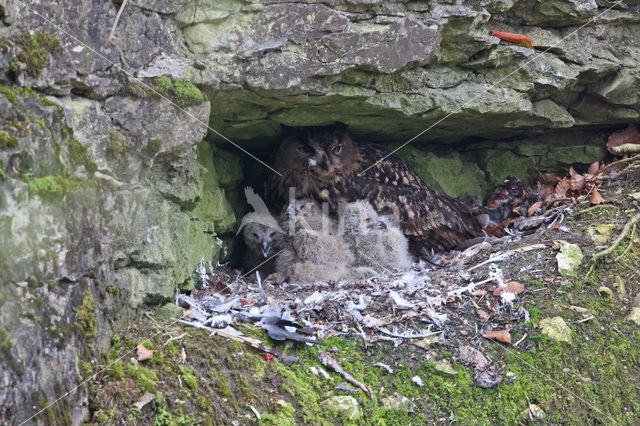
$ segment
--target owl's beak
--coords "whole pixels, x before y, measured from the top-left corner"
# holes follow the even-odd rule
[[[330,162],[326,153],[323,153],[322,158],[320,165],[321,167],[327,171],[331,170],[330,169]]]
[[[261,242],[261,248],[262,253],[265,258],[268,257],[271,247],[271,242],[265,239],[264,238]]]

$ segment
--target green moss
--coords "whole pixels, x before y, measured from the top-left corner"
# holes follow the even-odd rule
[[[23,63],[27,66],[26,70],[28,74],[34,77],[40,74],[45,65],[50,53],[51,53],[61,48],[60,41],[52,35],[42,32],[26,32],[20,34],[17,38],[17,44],[20,46],[20,50],[16,56],[17,60]]]
[[[124,368],[121,360],[117,359],[110,364],[107,370],[107,374],[111,377],[116,379],[120,379],[124,377]]]
[[[62,198],[68,194],[78,183],[72,178],[65,178],[61,176],[55,176],[49,175],[43,177],[27,179],[30,194],[39,196],[46,201],[51,201]]]
[[[22,376],[24,373],[24,368],[21,364],[17,362],[11,351],[13,344],[11,340],[8,335],[7,331],[2,327],[0,327],[0,353],[3,359],[8,361],[8,362],[11,367],[18,375]]]
[[[15,278],[15,275],[12,269],[11,263],[9,258],[4,251],[0,247],[0,283],[7,283]]]
[[[108,285],[106,288],[106,292],[112,294],[112,293],[116,293],[118,290],[118,288],[116,286],[112,285]]]
[[[196,376],[186,367],[181,366],[177,366],[176,368],[179,374],[183,384],[188,388],[192,390],[197,390],[198,386],[198,380]]]
[[[19,145],[17,137],[9,134],[8,132],[4,130],[0,130],[0,149],[13,148],[15,148]]]
[[[2,94],[6,97],[9,102],[13,104],[14,103],[18,100],[18,95],[15,90],[12,89],[7,87],[0,86],[0,94]]]
[[[200,104],[204,101],[204,97],[201,91],[194,85],[188,81],[178,78],[174,81],[167,77],[164,76],[156,78],[152,86],[154,92],[162,96],[168,96],[180,106],[187,106]]]
[[[83,330],[85,337],[90,338],[95,337],[96,333],[96,318],[93,311],[94,309],[94,297],[90,290],[86,290],[82,304],[78,307],[74,307],[78,321],[74,323],[75,326]]]
[[[38,283],[38,279],[35,276],[31,275],[27,277],[27,284],[31,287],[36,287]]]
[[[111,157],[117,160],[122,160],[128,152],[128,145],[127,140],[123,134],[115,130],[110,130],[106,135],[106,154]]]
[[[83,145],[74,137],[72,129],[67,129],[63,134],[68,140],[67,144],[68,143],[70,158],[74,165],[84,165],[88,173],[93,173],[98,169],[94,162],[91,161],[88,154],[87,148]]]
[[[156,383],[159,379],[156,373],[153,371],[141,366],[127,365],[125,368],[125,374],[129,377],[136,379],[139,386],[146,391],[153,393],[156,393]]]
[[[231,392],[228,386],[224,377],[220,376],[219,376],[217,381],[216,384],[218,388],[218,390],[220,394],[223,398],[231,398]]]
[[[148,143],[147,148],[152,152],[156,152],[160,151],[161,148],[163,143],[161,139],[153,138],[148,141]]]

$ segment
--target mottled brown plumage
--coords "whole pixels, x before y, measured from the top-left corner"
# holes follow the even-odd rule
[[[321,203],[327,201],[331,215],[337,215],[346,204],[362,199],[369,200],[378,213],[393,215],[410,241],[413,253],[419,253],[422,249],[449,250],[463,241],[480,235],[480,228],[469,209],[457,200],[429,188],[415,172],[398,156],[375,144],[358,144],[352,140],[344,124],[320,127],[285,127],[283,140],[275,156],[274,167],[284,176],[270,175],[265,186],[265,198],[276,208],[286,205],[289,198],[289,187],[295,187],[295,198],[309,197]]]

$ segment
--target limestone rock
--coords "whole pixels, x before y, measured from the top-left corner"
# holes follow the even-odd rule
[[[602,224],[587,229],[587,235],[593,240],[595,245],[602,245],[606,243],[610,240],[612,232],[618,227],[614,224]]]
[[[575,275],[579,266],[580,266],[583,258],[583,254],[580,248],[577,244],[566,243],[562,243],[560,247],[560,252],[556,256],[558,267],[558,271],[561,275],[568,276]]]
[[[349,420],[357,420],[362,418],[362,411],[358,402],[353,396],[333,396],[323,401],[321,404],[326,410],[332,410],[337,412],[341,416]]]
[[[571,329],[567,325],[563,318],[558,316],[559,317],[548,318],[542,319],[539,324],[542,329],[542,333],[546,335],[550,338],[554,340],[559,341],[570,343],[572,342],[571,333]]]
[[[402,395],[394,394],[395,395],[388,396],[381,399],[381,403],[383,408],[389,410],[393,410],[412,411],[412,404],[410,399]]]

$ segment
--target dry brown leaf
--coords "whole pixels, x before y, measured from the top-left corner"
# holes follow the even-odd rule
[[[508,292],[519,294],[523,293],[525,289],[525,286],[521,283],[516,281],[512,281],[508,283],[507,284],[506,288]]]
[[[569,182],[567,178],[564,178],[558,182],[555,189],[554,194],[557,199],[567,198],[567,194],[566,194],[570,187]]]
[[[595,174],[600,168],[600,163],[596,161],[590,165],[588,169],[587,174],[591,175],[595,175]]]
[[[527,215],[529,217],[534,216],[538,209],[540,209],[542,206],[542,201],[538,201],[534,203],[528,208]]]
[[[593,187],[592,195],[591,193],[590,203],[596,205],[605,202],[605,200],[600,194],[595,187],[594,189]]]
[[[490,315],[485,311],[481,309],[478,309],[477,312],[478,317],[480,321],[484,322],[490,319]]]
[[[483,296],[487,294],[487,291],[483,289],[476,289],[470,294],[475,297],[479,297]]]
[[[140,361],[144,361],[152,357],[153,353],[153,351],[146,348],[141,344],[137,346],[137,360]]]
[[[585,176],[581,175],[574,175],[569,181],[570,187],[572,190],[579,191],[584,187],[585,180]]]
[[[511,336],[509,331],[507,330],[493,330],[487,332],[483,334],[483,337],[496,340],[497,341],[510,344],[511,342]]]
[[[560,180],[560,178],[556,175],[552,173],[542,173],[533,177],[531,181],[533,187],[533,183],[540,183],[544,185],[556,185]]]
[[[629,126],[625,129],[617,131],[610,135],[607,141],[606,146],[608,151],[613,154],[617,154],[615,148],[621,145],[626,144],[640,144],[640,134],[634,124],[629,124]]]
[[[579,176],[579,174],[575,171],[573,167],[571,166],[569,170],[569,174],[571,178],[576,178],[574,177]]]

